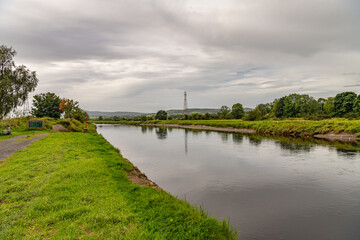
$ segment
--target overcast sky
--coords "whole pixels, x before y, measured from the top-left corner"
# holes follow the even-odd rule
[[[360,92],[360,1],[352,0],[147,0],[64,0],[60,1],[38,0],[0,0],[0,44],[14,47],[18,53],[15,59],[16,64],[23,64],[38,73],[39,83],[35,93],[50,92],[79,101],[82,108],[87,110],[152,112],[162,109],[181,109],[183,105],[183,91],[188,91],[188,107],[203,107],[218,108],[240,102],[246,107],[252,107],[291,93],[303,93],[317,97],[328,97],[344,91]]]

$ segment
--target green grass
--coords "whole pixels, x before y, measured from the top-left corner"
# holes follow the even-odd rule
[[[15,136],[22,135],[33,135],[51,132],[52,126],[56,124],[61,124],[65,127],[71,131],[78,132],[82,132],[85,127],[85,123],[82,123],[74,119],[62,119],[42,118],[39,119],[44,120],[44,129],[27,129],[27,121],[31,118],[29,117],[25,118],[19,118],[4,120],[0,120],[0,133],[5,130],[10,126],[12,135],[0,135],[0,141],[11,138]],[[92,124],[88,124],[88,132],[96,132],[96,127]]]
[[[353,133],[359,135],[360,133],[360,120],[334,119],[320,120],[320,121],[297,119],[287,119],[285,120],[272,120],[254,121],[232,120],[162,120],[164,121],[156,120],[143,122],[137,121],[92,121],[95,123],[117,123],[137,125],[143,123],[171,124],[188,125],[202,125],[216,127],[224,127],[254,129],[258,131],[258,133],[278,135],[303,136],[311,136],[315,134],[323,134],[332,132],[337,133]]]
[[[89,133],[52,133],[25,149],[17,152],[0,164],[0,239],[149,239],[236,239],[236,232],[226,223],[208,216],[201,210],[195,208],[185,201],[177,199],[165,192],[151,188],[134,185],[127,178],[126,172],[134,167],[124,160],[115,148],[108,143],[101,135]]]

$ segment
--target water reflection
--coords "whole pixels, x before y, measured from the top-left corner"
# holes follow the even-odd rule
[[[291,142],[283,141],[279,141],[275,143],[281,147],[281,149],[290,151],[291,153],[296,154],[300,153],[309,152],[315,147],[314,145],[306,144],[299,144]]]
[[[344,156],[350,158],[356,158],[358,155],[359,154],[358,151],[351,149],[336,149],[339,156],[343,156],[344,158]]]
[[[177,129],[155,128],[155,132],[138,127],[128,126],[116,127],[109,125],[99,128],[99,132],[115,146],[121,148],[123,154],[166,191],[181,198],[186,195],[186,199],[193,205],[202,205],[210,214],[222,219],[230,219],[230,223],[239,231],[239,239],[337,239],[356,240],[360,239],[360,230],[357,226],[360,221],[360,152],[360,144],[348,144],[312,139],[294,139],[282,137],[266,137],[234,133],[193,131],[188,129]]]
[[[188,132],[190,132],[186,129],[184,132],[184,137],[185,151],[185,156],[188,152]]]
[[[158,139],[162,139],[162,140],[167,138],[168,133],[168,129],[166,128],[156,128],[156,130],[155,131],[158,138]]]
[[[258,135],[250,135],[249,138],[250,145],[251,144],[255,146],[259,146],[260,145],[262,141],[262,137]]]
[[[237,144],[241,144],[243,142],[244,136],[243,134],[235,133],[233,133],[232,136],[233,143]]]
[[[223,143],[227,143],[229,139],[229,135],[232,133],[222,132],[218,132],[219,137],[220,136]]]

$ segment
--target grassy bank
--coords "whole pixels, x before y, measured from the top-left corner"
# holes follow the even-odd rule
[[[167,124],[190,125],[201,125],[215,127],[220,127],[229,128],[227,127],[242,129],[253,129],[262,134],[284,135],[295,136],[312,136],[315,134],[324,134],[333,132],[336,133],[350,133],[355,134],[360,138],[360,120],[334,119],[330,119],[317,121],[298,119],[289,119],[285,120],[272,120],[254,121],[232,120],[162,120],[164,121],[156,120],[143,122],[137,121],[92,121],[96,123],[118,123],[136,125],[147,123],[150,124]]]
[[[74,119],[60,119],[44,118],[40,118],[40,120],[44,120],[44,129],[38,130],[27,129],[27,121],[31,118],[30,117],[26,118],[17,118],[5,120],[0,120],[0,133],[3,130],[7,130],[8,127],[10,127],[13,135],[0,135],[0,141],[6,139],[19,135],[30,135],[49,132],[52,130],[52,126],[57,124],[61,124],[70,131],[78,132],[82,132],[85,127],[85,123],[82,123]],[[89,123],[88,128],[90,132],[96,132],[95,126]]]
[[[0,239],[37,239],[41,238],[54,239],[180,239],[236,239],[235,234],[226,223],[207,216],[203,211],[195,209],[186,202],[175,198],[165,192],[150,188],[135,185],[128,180],[126,172],[134,167],[125,161],[113,146],[108,143],[101,135],[89,133],[50,133],[47,137],[40,140],[24,150],[19,151],[0,164]]]

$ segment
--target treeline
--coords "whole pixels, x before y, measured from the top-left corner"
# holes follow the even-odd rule
[[[128,118],[116,116],[104,118],[100,116],[97,120],[111,120],[115,121],[124,120],[135,120],[144,121],[157,119],[161,120],[172,119],[199,120],[224,119],[241,119],[249,121],[280,118],[301,118],[317,120],[336,117],[343,118],[360,118],[360,96],[353,92],[344,92],[338,94],[334,97],[316,99],[306,94],[291,94],[280,98],[268,103],[263,103],[256,106],[256,108],[246,113],[241,103],[234,104],[231,108],[227,106],[222,106],[218,113],[207,113],[203,114],[197,113],[181,116],[168,116],[167,112],[163,110],[158,111],[155,116],[145,116]]]
[[[334,97],[316,99],[306,94],[292,94],[282,97],[271,102],[257,105],[256,108],[245,114],[242,104],[238,103],[234,104],[231,109],[226,106],[222,106],[220,110],[217,114],[192,114],[188,116],[185,116],[185,119],[201,120],[214,119],[241,119],[250,121],[277,118],[296,118],[319,119],[323,119],[335,117],[346,118],[360,118],[360,96],[353,92],[344,92],[338,94]]]

